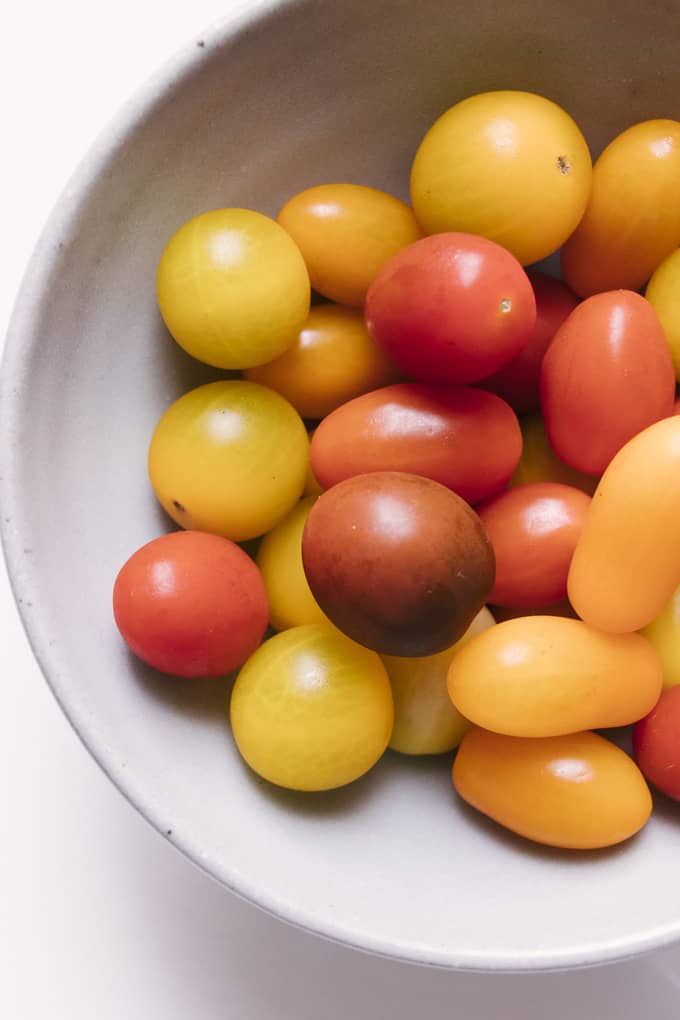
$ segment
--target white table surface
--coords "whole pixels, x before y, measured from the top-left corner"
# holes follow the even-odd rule
[[[8,1020],[163,1020],[260,1020],[411,1019],[520,1020],[634,1020],[680,1016],[680,947],[625,964],[580,972],[523,976],[455,974],[400,965],[330,944],[280,923],[239,900],[202,875],[147,826],[95,766],[61,714],[37,668],[20,625],[4,571],[0,563],[0,653],[2,696],[0,727],[0,1015]],[[248,0],[189,0],[120,0],[112,5],[80,0],[25,0],[0,16],[0,120],[2,124],[2,160],[0,172],[0,343],[25,264],[43,223],[70,172],[106,118],[175,49],[234,8],[248,6]]]

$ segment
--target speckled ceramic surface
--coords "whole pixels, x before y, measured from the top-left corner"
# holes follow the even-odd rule
[[[17,303],[2,372],[0,501],[6,554],[25,626],[51,687],[83,740],[119,788],[164,835],[217,880],[276,914],[328,937],[402,959],[453,967],[523,969],[587,964],[633,954],[680,937],[680,883],[668,880],[676,873],[680,838],[678,814],[661,806],[641,836],[620,849],[578,856],[532,847],[479,818],[454,799],[446,760],[411,762],[390,754],[366,779],[330,795],[301,797],[268,787],[249,774],[234,750],[227,723],[228,692],[221,684],[169,682],[150,673],[127,654],[111,622],[110,593],[115,572],[130,552],[168,526],[147,485],[145,461],[148,436],[160,413],[181,391],[220,374],[191,362],[166,336],[154,302],[154,268],[166,239],[186,218],[212,207],[241,204],[273,214],[288,195],[315,182],[340,179],[378,185],[404,196],[413,148],[437,114],[467,93],[498,87],[537,89],[564,105],[584,128],[595,153],[613,133],[639,118],[680,115],[675,4],[529,2],[465,4],[408,0],[311,1],[265,5],[196,39],[153,79],[102,134],[64,194],[42,236]]]

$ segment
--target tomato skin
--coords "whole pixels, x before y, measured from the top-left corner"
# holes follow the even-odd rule
[[[639,768],[650,783],[674,800],[680,800],[680,687],[675,686],[664,691],[655,706],[647,716],[636,723],[633,729],[633,752]]]
[[[502,736],[473,726],[463,738],[453,766],[453,784],[460,796],[469,804],[515,833],[542,844],[570,849],[592,849],[614,845],[631,837],[647,823],[652,809],[651,796],[640,770],[624,751],[597,734],[586,732],[551,738],[521,738]]]
[[[501,397],[519,414],[535,411],[540,408],[540,374],[543,357],[558,329],[580,301],[562,281],[537,271],[531,271],[527,274],[531,282],[536,302],[536,324],[527,342],[515,358],[481,383],[482,387]]]
[[[495,395],[469,387],[450,387],[403,382],[368,393],[340,407],[320,423],[314,434],[310,450],[312,471],[326,490],[343,479],[374,471],[401,471],[425,476],[450,488],[468,502],[475,503],[500,490],[510,479],[521,455],[521,433],[516,417],[508,405]]]
[[[461,233],[441,233],[411,244],[387,263],[369,287],[364,312],[369,330],[388,355],[407,375],[418,381],[457,384],[469,383],[485,378],[516,356],[528,340],[535,325],[536,303],[529,279],[519,263],[508,251],[483,238]]]
[[[546,98],[529,92],[505,90],[472,95],[447,110],[428,131],[417,151],[411,171],[411,197],[416,216],[428,234],[456,230],[486,236],[511,251],[523,265],[537,262],[556,251],[574,230],[586,207],[592,178],[591,159],[587,144],[575,122],[564,110]]]
[[[156,282],[159,308],[168,330],[181,347],[200,361],[223,369],[240,369],[267,362],[281,354],[293,341],[310,309],[310,283],[302,255],[289,235],[272,219],[254,211],[243,209],[220,209],[203,213],[184,224],[168,242],[159,262]]]
[[[113,590],[113,611],[120,633],[134,654],[156,669],[176,676],[197,678],[223,675],[239,667],[260,643],[267,627],[268,609],[266,590],[259,570],[242,548],[223,538],[197,531],[181,531],[170,533],[150,541],[131,556],[118,573]]]
[[[319,496],[307,519],[302,537],[302,556],[307,581],[319,605],[334,624],[353,639],[383,654],[417,658],[445,650],[461,637],[484,604],[493,583],[494,564],[491,546],[477,515],[464,501],[442,485],[417,475],[394,472],[375,472],[346,479]]]
[[[638,294],[623,290],[596,295],[582,302],[560,327],[544,358],[541,373],[541,402],[549,440],[560,458],[577,470],[594,475],[601,474],[618,450],[630,439],[648,426],[672,413],[675,396],[675,378],[670,352],[658,316],[650,304]]]
[[[518,608],[526,608],[546,606],[565,598],[567,593],[567,578],[571,559],[591,501],[585,493],[573,487],[552,483],[536,483],[510,489],[478,506],[477,511],[494,549],[496,564],[496,576],[489,603]]]
[[[660,613],[652,622],[642,629],[641,633],[653,644],[660,656],[662,663],[664,675],[664,687],[669,688],[680,684],[680,587],[678,587]]]
[[[395,197],[375,188],[349,183],[331,183],[314,186],[292,197],[279,212],[278,221],[297,243],[304,257],[313,287],[317,292],[342,305],[362,309],[369,285],[386,261],[407,245],[423,236],[410,207]]]
[[[564,278],[573,291],[583,297],[619,288],[635,291],[642,287],[657,267],[680,243],[680,122],[672,120],[651,120],[634,125],[613,139],[597,160],[593,169],[592,188],[586,210],[578,226],[561,250],[561,267]]]
[[[672,252],[655,270],[646,288],[645,295],[657,312],[670,348],[677,380],[680,380],[680,247]]]
[[[245,378],[271,388],[289,400],[304,419],[321,419],[347,401],[361,394],[396,381],[402,376],[369,335],[361,314],[338,305],[323,304],[314,306],[293,344],[283,355],[268,364],[246,371]]]
[[[238,749],[251,768],[268,781],[285,788],[303,791],[318,791],[336,788],[358,779],[376,763],[388,745],[393,723],[393,702],[387,674],[379,656],[353,642],[333,628],[319,623],[289,629],[265,641],[242,667],[233,687],[230,711],[232,729]]]
[[[545,422],[540,414],[530,414],[519,418],[522,437],[522,453],[516,469],[510,482],[510,487],[538,482],[554,482],[572,486],[592,495],[597,485],[597,478],[578,471],[563,462],[557,455],[550,444],[545,427]]]

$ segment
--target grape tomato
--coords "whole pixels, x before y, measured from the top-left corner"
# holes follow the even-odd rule
[[[680,800],[680,687],[675,686],[662,693],[658,702],[647,716],[638,722],[633,729],[633,753],[640,769],[649,782],[668,796],[675,800]]]

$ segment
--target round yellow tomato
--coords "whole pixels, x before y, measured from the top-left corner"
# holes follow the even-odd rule
[[[308,584],[302,563],[301,544],[302,534],[306,520],[315,501],[313,496],[301,500],[291,512],[261,540],[256,560],[262,574],[268,595],[271,626],[280,631],[291,627],[312,623],[330,623],[313,596]]]
[[[680,684],[680,587],[678,587],[669,601],[659,615],[640,632],[653,644],[659,654],[663,669],[663,687],[667,688]]]
[[[254,211],[233,208],[209,211],[188,221],[171,238],[162,254],[157,271],[157,294],[160,311],[170,333],[182,348],[198,360],[222,369],[240,369],[264,363],[277,357],[293,342],[309,311],[310,303],[310,284],[303,257],[291,237],[272,219]]]
[[[592,166],[588,147],[577,125],[565,111],[543,96],[521,91],[501,91],[478,94],[459,102],[442,115],[426,134],[415,156],[411,173],[411,198],[416,218],[428,234],[456,231],[482,235],[510,250],[523,265],[538,261],[558,249],[576,227],[586,207],[591,185]]]
[[[401,376],[397,369],[372,339],[360,313],[335,304],[320,304],[311,308],[309,316],[293,344],[283,355],[268,364],[246,371],[246,378],[270,387],[285,396],[305,419],[321,419],[341,405],[355,397],[397,381]]]
[[[427,755],[448,752],[457,746],[470,725],[453,705],[448,695],[447,684],[448,669],[457,652],[470,638],[494,625],[494,618],[485,606],[477,615],[463,637],[449,649],[435,655],[418,658],[406,658],[382,655],[382,659],[387,669],[392,688],[395,717],[390,746],[393,750],[410,755]]]
[[[673,251],[655,270],[646,288],[645,296],[655,309],[659,317],[671,350],[676,375],[676,379],[680,380],[680,248]]]
[[[286,630],[263,643],[243,666],[235,682],[231,702],[231,723],[238,750],[253,770],[272,783],[294,790],[315,791],[340,787],[358,778],[375,764],[388,745],[393,722],[392,696],[386,670],[377,654],[351,641],[335,629],[319,623]]]
[[[589,494],[593,493],[597,485],[597,478],[582,473],[561,461],[550,444],[543,419],[539,413],[520,418],[523,445],[521,457],[510,483],[511,487],[538,482],[555,482],[573,486]]]
[[[157,497],[168,514],[182,527],[211,532],[237,542],[259,536],[274,527],[294,506],[302,494],[309,460],[309,441],[304,425],[294,408],[278,394],[254,383],[237,380],[225,380],[201,386],[182,396],[165,411],[153,433],[148,456],[149,477]]]
[[[362,308],[369,285],[389,258],[420,237],[422,233],[409,206],[396,198],[375,188],[349,183],[331,183],[312,187],[292,197],[279,212],[278,221],[296,242],[304,257],[314,289],[334,302],[356,308]]]
[[[680,243],[680,122],[669,120],[652,120],[636,124],[617,136],[606,148],[597,160],[593,169],[592,190],[586,211],[579,225],[562,250],[561,265],[564,278],[571,288],[582,297],[617,289],[639,290],[657,267]]]

